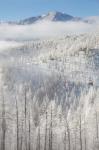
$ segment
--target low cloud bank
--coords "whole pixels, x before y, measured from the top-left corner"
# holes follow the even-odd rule
[[[0,52],[1,52],[7,49],[14,48],[22,45],[21,44],[20,42],[12,41],[6,41],[8,40],[2,41],[1,39],[0,44]]]
[[[31,40],[33,39],[40,38],[55,37],[60,36],[68,34],[79,34],[89,32],[95,31],[94,30],[99,26],[95,24],[89,24],[82,22],[68,22],[64,23],[60,22],[52,22],[42,21],[44,22],[40,22],[30,25],[17,25],[1,24],[0,27],[0,40],[16,40],[20,41],[27,40]]]

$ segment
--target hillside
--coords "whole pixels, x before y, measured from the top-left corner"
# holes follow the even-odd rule
[[[7,150],[14,150],[17,143],[23,150],[26,146],[29,150],[29,147],[34,150],[49,150],[65,150],[63,149],[72,150],[81,150],[81,146],[83,149],[92,150],[98,150],[99,142],[98,132],[99,118],[99,104],[98,100],[99,96],[99,37],[98,33],[94,33],[90,33],[75,35],[70,35],[62,36],[58,38],[53,37],[52,39],[37,39],[29,41],[22,41],[18,43],[17,42],[11,47],[7,46],[4,50],[0,50],[0,85],[1,90],[0,94],[1,100],[0,104],[1,106],[0,113],[1,117],[0,124],[2,124],[2,130],[1,134],[6,132],[6,144]],[[18,141],[17,136],[20,140]]]

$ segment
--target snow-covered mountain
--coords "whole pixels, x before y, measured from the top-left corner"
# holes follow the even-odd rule
[[[43,21],[52,21],[57,22],[58,21],[62,22],[71,21],[76,21],[83,20],[79,17],[74,17],[68,14],[56,11],[54,12],[48,12],[48,13],[43,15],[35,16],[28,18],[15,22],[13,21],[14,22],[10,21],[6,23],[13,24],[17,24],[21,25],[28,24],[32,24],[36,22]]]
[[[58,12],[50,12],[48,13],[47,14],[35,17],[28,18],[20,21],[19,24],[31,24],[38,21],[68,21],[76,19],[72,16],[64,13]]]
[[[2,21],[0,22],[1,24],[4,23],[12,24],[13,26],[13,24],[24,25],[32,24],[38,22],[45,21],[60,22],[75,21],[79,22],[77,21],[79,21],[91,24],[95,23],[99,23],[99,16],[91,16],[83,18],[79,17],[75,17],[71,15],[67,14],[63,12],[54,11],[50,11],[52,12],[49,12],[46,14],[41,15],[37,16],[35,16],[24,19],[17,21],[10,21],[6,22]]]
[[[75,17],[71,15],[61,12],[55,11],[57,12],[49,12],[46,14],[34,17],[27,18],[22,20],[17,23],[20,24],[24,24],[22,25],[27,24],[32,24],[36,22],[43,21],[47,21],[60,22],[75,21],[81,21],[87,23],[91,23],[91,24],[95,23],[99,23],[99,16],[92,16],[85,18],[87,17],[83,18],[79,17]]]

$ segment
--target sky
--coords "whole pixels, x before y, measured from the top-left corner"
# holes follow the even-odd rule
[[[90,16],[94,16],[99,15],[99,0],[0,0],[0,20],[12,20],[18,20],[33,16],[40,15],[40,14],[44,14],[50,11],[57,11],[64,12],[71,15],[81,17]]]

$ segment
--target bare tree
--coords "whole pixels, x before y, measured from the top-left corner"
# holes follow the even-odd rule
[[[5,150],[5,146],[6,134],[7,127],[6,126],[6,117],[5,113],[6,115],[5,109],[5,105],[4,96],[3,94],[2,107],[2,131],[1,144],[1,150]]]
[[[19,150],[19,114],[18,107],[17,98],[16,100],[16,120],[17,132],[17,150]]]
[[[53,120],[52,107],[52,102],[51,104],[51,112],[50,113],[51,117],[49,130],[49,150],[52,150],[53,148],[53,143],[52,145],[53,141],[53,131],[52,126],[53,128],[52,120]]]
[[[87,133],[86,126],[86,122],[84,120],[84,140],[85,150],[87,150],[87,142],[86,131]]]
[[[40,123],[38,129],[38,134],[37,143],[36,150],[41,150],[41,134]]]
[[[21,129],[21,133],[20,146],[20,150],[22,150],[23,144],[23,122],[22,120]]]
[[[47,102],[46,104],[46,121],[45,134],[45,141],[44,150],[48,149],[47,148]]]
[[[66,150],[67,146],[66,147],[67,143],[67,136],[66,127],[65,125],[65,129],[64,138],[64,150]]]
[[[51,142],[50,133],[50,127],[49,129],[49,145],[48,150],[52,149],[50,148],[51,146],[50,140]]]
[[[98,115],[97,111],[95,111],[95,115],[96,123],[96,137],[98,140],[99,136],[99,126],[98,119]]]
[[[29,146],[28,150],[31,150],[31,128],[30,115],[30,111],[29,114],[29,142],[28,146],[29,144],[28,148]]]
[[[75,126],[74,137],[74,149],[76,150],[77,148],[77,143],[76,145],[77,139],[77,128]]]
[[[80,150],[82,150],[82,119],[81,114],[80,112],[79,119],[79,126],[80,138]]]
[[[51,144],[50,145],[50,150],[54,149],[53,148],[53,128],[52,130],[53,126],[52,122],[53,120],[52,107],[52,102],[51,104],[51,136],[50,134],[51,138],[51,142],[50,140]]]
[[[68,142],[68,150],[71,150],[71,140],[70,129],[69,124],[67,120],[67,117],[66,119],[67,130]]]
[[[27,94],[26,85],[25,87],[25,91],[24,95],[25,93],[24,97],[25,95],[24,99],[25,97],[24,101],[25,99],[24,109],[25,117],[24,115],[25,119],[24,117],[25,121],[25,150],[27,150]]]

